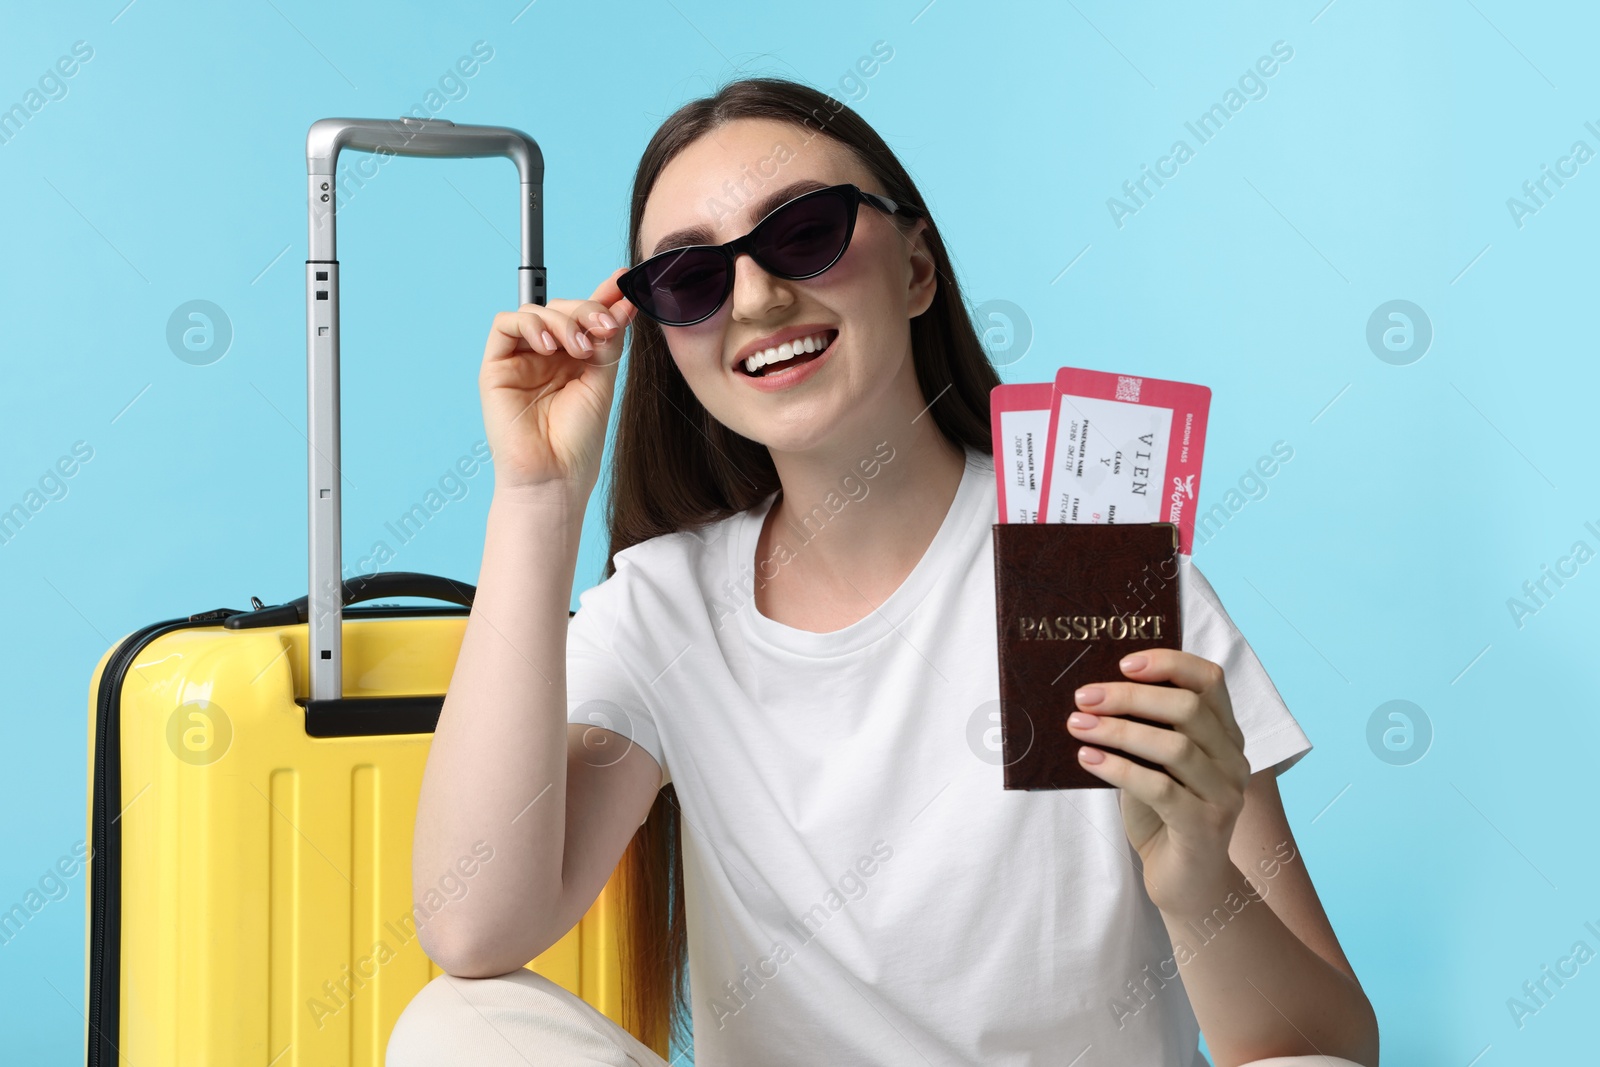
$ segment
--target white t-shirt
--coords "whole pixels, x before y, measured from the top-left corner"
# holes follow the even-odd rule
[[[904,582],[879,608],[842,630],[815,634],[760,615],[752,600],[757,537],[775,496],[700,531],[661,535],[617,554],[615,574],[581,594],[568,641],[569,721],[607,726],[647,750],[675,786],[682,814],[692,1019],[697,1067],[834,1063],[1186,1067],[1200,1063],[1197,1027],[1160,914],[1149,898],[1122,823],[1116,790],[1006,791],[997,743],[998,682],[991,524],[998,522],[992,458],[971,447],[959,489],[930,546]],[[1179,584],[1185,649],[1222,664],[1252,771],[1297,761],[1311,745],[1203,575],[1182,555]],[[857,490],[832,498],[825,511],[864,506]]]

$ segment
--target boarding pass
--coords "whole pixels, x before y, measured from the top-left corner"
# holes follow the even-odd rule
[[[1178,527],[1181,552],[1190,554],[1211,391],[1203,385],[1064,366],[1050,383],[1001,384],[991,392],[991,420],[1000,522],[1129,523],[1172,522]]]

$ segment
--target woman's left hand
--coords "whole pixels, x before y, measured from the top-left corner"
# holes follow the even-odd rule
[[[1235,720],[1222,668],[1212,661],[1176,649],[1149,649],[1123,658],[1122,671],[1130,680],[1084,686],[1074,697],[1079,710],[1067,719],[1071,735],[1085,743],[1079,760],[1091,773],[1121,789],[1121,809],[1127,837],[1142,858],[1146,891],[1165,914],[1190,916],[1209,912],[1227,892],[1236,871],[1227,851],[1250,778],[1250,767],[1243,753],[1243,735]],[[1098,745],[1128,752],[1166,767],[1167,773],[1143,767]],[[1126,714],[1172,725],[1170,730],[1128,720]],[[1175,688],[1144,683],[1170,680]],[[1095,720],[1078,725],[1084,714]],[[1127,666],[1141,657],[1144,665]],[[1097,702],[1093,690],[1103,691]]]

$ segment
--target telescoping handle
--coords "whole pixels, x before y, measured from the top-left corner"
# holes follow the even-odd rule
[[[460,125],[443,120],[402,117],[397,120],[325,118],[311,124],[306,141],[309,217],[309,255],[306,263],[309,477],[309,592],[310,702],[342,701],[342,625],[339,340],[339,266],[336,256],[336,166],[341,149],[442,158],[508,157],[516,164],[520,183],[521,260],[518,270],[519,304],[546,304],[546,272],[543,263],[543,156],[536,142],[523,132],[505,127]]]

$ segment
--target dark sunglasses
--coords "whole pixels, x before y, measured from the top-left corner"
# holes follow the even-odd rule
[[[706,320],[719,310],[733,289],[736,256],[746,252],[769,274],[790,280],[802,280],[822,274],[843,257],[853,234],[859,205],[864,202],[887,213],[917,218],[921,211],[846,183],[804,193],[775,208],[747,234],[723,245],[693,245],[667,250],[642,262],[617,278],[620,291],[643,314],[662,325],[687,326]]]

